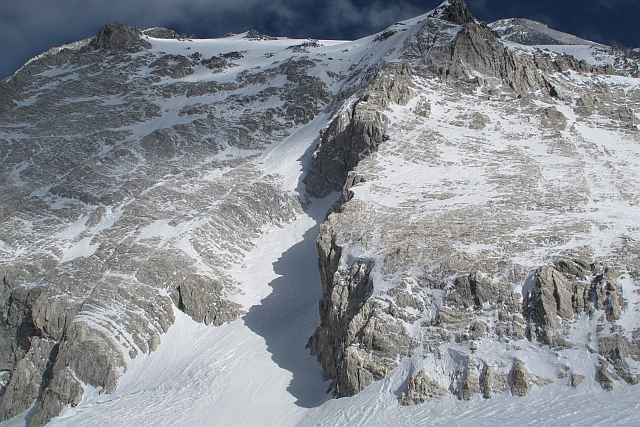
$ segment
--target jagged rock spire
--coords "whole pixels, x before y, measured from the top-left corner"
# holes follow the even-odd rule
[[[122,50],[131,51],[138,51],[142,49],[151,47],[149,42],[143,39],[141,32],[136,29],[120,23],[112,23],[104,26],[91,42],[91,46],[96,49]]]
[[[448,4],[445,9],[443,14],[443,18],[449,21],[457,24],[462,25],[472,22],[475,20],[469,8],[464,0],[449,0],[445,3],[449,3]]]

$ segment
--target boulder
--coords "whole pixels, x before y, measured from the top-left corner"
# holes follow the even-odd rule
[[[561,131],[566,129],[567,125],[567,119],[565,115],[554,107],[548,107],[541,110],[541,124],[544,128]]]
[[[521,360],[515,359],[512,366],[509,376],[509,382],[510,388],[512,395],[522,397],[526,396],[528,392],[529,388],[529,375],[525,365]]]
[[[406,389],[400,396],[400,404],[406,406],[419,404],[429,400],[437,399],[447,395],[447,390],[431,379],[422,369],[408,378]]]

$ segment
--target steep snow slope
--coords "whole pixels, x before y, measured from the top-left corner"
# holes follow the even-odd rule
[[[617,70],[634,71],[636,75],[640,75],[637,68],[637,62],[631,58],[629,54],[615,48],[597,43],[555,30],[542,23],[526,19],[517,18],[499,20],[488,25],[490,28],[497,33],[504,42],[511,43],[514,48],[532,51],[538,50],[555,54],[571,56],[588,64],[599,66],[606,66]]]
[[[500,35],[503,39],[525,45],[595,45],[596,43],[553,29],[542,23],[523,18],[501,19],[488,25]]]
[[[303,418],[307,408],[317,406],[328,398],[320,367],[304,347],[317,321],[317,302],[320,290],[315,258],[316,219],[303,213],[297,221],[265,234],[246,258],[240,271],[235,275],[248,293],[264,295],[243,318],[215,329],[199,324],[180,312],[176,312],[176,321],[155,353],[133,360],[114,394],[104,395],[89,393],[78,407],[68,410],[50,424],[54,426],[103,425],[142,425],[175,426],[180,425],[253,426],[294,425]],[[319,212],[325,209],[321,202],[315,209]]]

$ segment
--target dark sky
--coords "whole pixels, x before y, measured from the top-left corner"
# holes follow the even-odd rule
[[[181,32],[203,37],[214,37],[229,32],[239,32],[252,28],[271,34],[303,37],[352,39],[375,32],[396,21],[424,13],[439,4],[441,0],[178,0],[0,0],[0,76],[9,75],[29,58],[51,47],[90,36],[96,33],[103,24],[116,21],[139,26],[169,26]],[[467,0],[474,14],[487,22],[504,17],[527,17],[544,22],[557,29],[600,42],[616,42],[632,47],[640,47],[640,0]]]

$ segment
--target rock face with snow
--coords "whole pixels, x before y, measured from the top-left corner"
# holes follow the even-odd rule
[[[410,77],[390,79],[410,88],[412,94],[383,104],[384,120],[376,116],[343,137],[362,98],[349,101],[347,113],[338,113],[320,141],[307,188],[317,193],[318,176],[326,176],[328,190],[343,185],[341,205],[334,209],[321,229],[318,245],[324,297],[320,307],[321,324],[309,343],[333,382],[337,396],[351,395],[408,364],[415,373],[400,392],[404,405],[438,397],[443,389],[460,398],[506,392],[524,397],[532,387],[558,382],[575,385],[585,377],[608,388],[617,382],[636,383],[639,358],[635,355],[638,305],[637,262],[640,253],[634,239],[622,238],[635,230],[632,222],[614,220],[615,216],[637,217],[633,177],[603,181],[599,171],[603,160],[594,148],[603,138],[627,152],[624,158],[637,157],[638,128],[628,128],[619,108],[640,102],[637,79],[614,76],[625,71],[591,60],[503,43],[491,29],[474,21],[443,20],[444,12],[437,18],[416,22],[415,37],[406,37],[402,54]],[[580,118],[585,99],[602,98],[603,85],[617,95],[599,108],[603,118]],[[333,148],[350,151],[354,145],[377,151],[354,164]],[[627,189],[616,197],[616,215],[597,194],[607,192],[610,184]],[[470,108],[476,102],[478,87],[484,99],[480,107]],[[368,87],[363,99],[377,98]],[[612,239],[599,238],[603,226]],[[620,164],[620,178],[630,170]],[[360,144],[367,136],[376,143]],[[385,90],[378,90],[378,97],[385,100]],[[616,156],[605,147],[606,156]]]
[[[555,30],[542,23],[522,18],[517,18],[513,19],[508,19],[500,20],[490,24],[490,27],[499,34],[502,39],[524,45],[594,45],[595,43],[572,35]]]
[[[332,98],[328,87],[334,80],[315,77],[319,64],[285,49],[300,41],[274,40],[265,45],[235,37],[207,45],[201,52],[191,51],[190,42],[149,37],[123,25],[107,25],[94,39],[58,49],[36,58],[3,83],[8,93],[22,94],[1,113],[0,152],[3,159],[0,213],[0,370],[11,373],[0,398],[0,419],[7,419],[32,407],[28,423],[39,426],[80,400],[86,385],[111,393],[130,359],[154,350],[174,320],[173,305],[200,322],[217,326],[239,317],[244,309],[235,301],[242,291],[229,274],[229,268],[239,262],[265,226],[286,223],[302,210],[296,195],[282,189],[278,176],[266,174],[255,163],[271,144],[284,138],[318,114]],[[210,70],[200,58],[215,56],[232,59],[237,65],[227,70]],[[269,59],[270,67],[251,66],[273,50],[281,53]],[[253,48],[248,59],[238,51]]]
[[[129,27],[123,24],[116,23],[106,25],[95,37],[89,44],[96,49],[123,50],[134,52],[142,49],[151,47],[150,43],[142,38],[142,33],[135,29]]]
[[[590,384],[607,389],[638,382],[640,363],[640,253],[638,227],[640,194],[639,61],[630,54],[581,41],[526,22],[479,23],[462,0],[450,0],[428,13],[352,43],[285,39],[250,32],[214,40],[194,41],[158,27],[141,31],[118,24],[108,25],[93,38],[52,50],[33,59],[0,85],[0,217],[0,421],[28,411],[28,425],[43,425],[68,407],[80,405],[87,389],[110,394],[134,358],[155,351],[174,321],[174,306],[197,321],[216,327],[244,315],[243,286],[231,275],[266,228],[291,222],[308,206],[308,198],[338,194],[338,200],[320,228],[317,244],[321,281],[320,322],[308,343],[339,397],[357,394],[376,381],[400,378],[391,391],[406,406],[449,395],[464,400],[504,393],[522,397],[553,382],[579,388]],[[294,134],[317,142],[306,156],[281,165],[285,141]]]
[[[375,76],[367,86],[362,95],[355,95],[354,101],[347,104],[323,133],[309,174],[306,179],[307,189],[312,196],[323,197],[333,191],[341,191],[349,173],[360,161],[374,153],[386,138],[386,119],[381,111],[392,103],[403,104],[407,102],[411,94],[410,67],[406,64],[399,65],[390,64],[384,66]]]
[[[150,37],[162,39],[177,39],[181,37],[176,31],[168,28],[160,27],[154,27],[143,30],[142,33]]]

